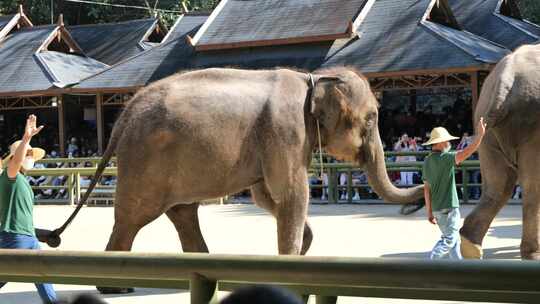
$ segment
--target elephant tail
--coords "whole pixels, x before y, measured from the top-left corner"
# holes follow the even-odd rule
[[[77,204],[77,207],[74,211],[66,221],[61,227],[55,230],[55,234],[59,235],[66,229],[76,216],[82,207],[86,202],[94,189],[100,180],[106,167],[116,150],[118,144],[128,121],[129,112],[129,107],[130,103],[129,102],[115,124],[106,150],[103,155],[90,184],[88,188],[83,196]]]

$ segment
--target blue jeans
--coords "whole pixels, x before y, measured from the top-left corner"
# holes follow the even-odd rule
[[[0,248],[5,249],[32,249],[36,250],[41,249],[38,240],[33,236],[28,235],[5,232],[0,232]],[[38,291],[40,297],[44,303],[52,303],[57,300],[56,294],[51,284],[47,284],[35,283],[36,287]],[[1,288],[7,283],[0,283],[0,288]]]
[[[430,255],[430,259],[441,259],[445,258],[454,259],[462,259],[460,248],[460,236],[459,232],[460,216],[459,208],[452,208],[432,212],[442,233],[441,239],[436,244],[432,250]]]

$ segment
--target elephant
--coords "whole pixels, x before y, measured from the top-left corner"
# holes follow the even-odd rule
[[[505,57],[497,64],[485,80],[474,114],[474,120],[478,121],[480,117],[485,117],[487,124],[487,130],[479,150],[482,179],[482,195],[479,203],[465,219],[460,232],[462,240],[462,255],[467,258],[482,258],[482,243],[493,219],[511,196],[515,185],[518,181],[523,190],[522,220],[523,224],[520,251],[522,259],[540,260],[540,173],[535,164],[540,164],[540,118],[540,45],[534,46],[523,46]]]
[[[307,217],[309,195],[308,174],[313,150],[321,143],[325,151],[339,159],[356,163],[367,171],[369,181],[375,192],[388,202],[405,203],[415,201],[423,197],[423,186],[404,189],[397,189],[388,178],[378,125],[378,104],[367,79],[353,69],[344,67],[318,71],[312,74],[286,69],[260,70],[247,70],[227,68],[215,68],[179,73],[155,82],[140,90],[127,104],[114,125],[110,140],[92,183],[96,182],[112,156],[116,151],[118,172],[114,210],[115,222],[106,250],[115,251],[129,251],[136,235],[141,228],[165,213],[175,226],[184,252],[209,252],[199,225],[198,213],[199,201],[215,198],[250,188],[255,204],[269,212],[277,220],[278,254],[305,254],[309,249],[313,236]]]

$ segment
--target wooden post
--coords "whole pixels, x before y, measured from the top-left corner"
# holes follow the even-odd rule
[[[96,96],[96,100],[97,124],[97,128],[98,150],[98,155],[102,155],[104,151],[104,135],[103,130],[104,126],[103,117],[103,96],[100,92]]]
[[[203,276],[195,272],[190,279],[191,304],[202,304],[217,303],[217,282],[213,280],[210,280]]]
[[[59,146],[60,151],[59,152],[62,157],[65,157],[65,129],[64,108],[64,102],[63,97],[64,96],[61,95],[57,96],[58,100],[57,102],[58,110],[58,114],[59,136],[59,142],[60,148]]]
[[[474,121],[474,115],[479,97],[480,92],[479,81],[478,72],[472,72],[471,75],[471,80],[472,100],[472,113],[473,119]],[[476,124],[473,120],[473,126]]]

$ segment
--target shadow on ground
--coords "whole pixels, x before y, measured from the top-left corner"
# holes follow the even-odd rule
[[[520,259],[520,251],[518,246],[509,246],[505,247],[493,248],[488,248],[484,249],[484,259]],[[424,259],[429,259],[429,252],[408,252],[406,253],[397,253],[381,255],[381,257],[386,258],[401,258]]]
[[[169,289],[136,288],[134,293],[127,294],[107,295],[102,295],[96,290],[89,289],[83,290],[62,290],[56,291],[59,300],[72,299],[79,295],[86,294],[92,294],[106,301],[107,299],[136,297],[158,295],[163,295],[188,292],[188,291]],[[32,304],[40,303],[40,299],[38,295],[37,291],[28,291],[24,292],[0,292],[0,303]]]
[[[393,217],[405,219],[414,219],[423,218],[424,216],[423,212],[419,212],[411,215],[404,216],[399,213],[401,205],[397,204],[391,204],[385,205],[375,211],[370,204],[329,204],[327,205],[310,205],[309,210],[309,217],[318,217],[322,216],[326,217],[337,216],[349,216],[361,218],[382,218]],[[269,213],[253,204],[249,203],[237,203],[233,204],[227,204],[225,209],[224,207],[217,212],[229,216],[269,216]]]
[[[520,224],[515,224],[517,225],[513,225],[501,226],[491,227],[488,232],[488,235],[491,236],[499,238],[521,239],[522,229],[522,225]]]

